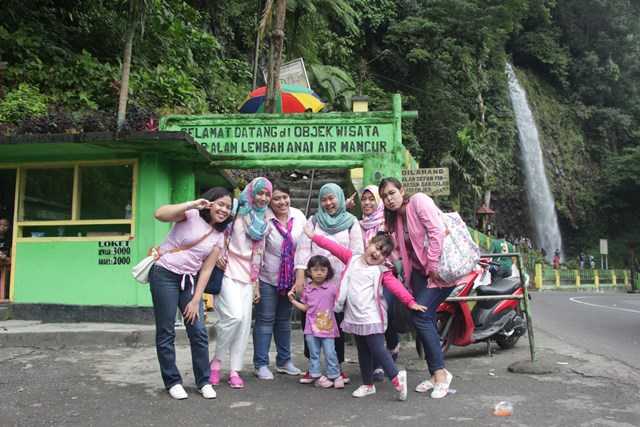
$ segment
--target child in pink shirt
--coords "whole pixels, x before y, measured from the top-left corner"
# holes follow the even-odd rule
[[[323,388],[344,388],[344,381],[341,375],[337,354],[335,348],[335,338],[340,335],[334,312],[334,303],[336,299],[337,287],[332,280],[334,273],[329,260],[325,256],[317,255],[310,258],[308,263],[306,273],[310,280],[304,287],[303,295],[300,302],[295,299],[293,293],[289,293],[289,299],[295,307],[306,313],[306,320],[304,334],[310,352],[308,373],[315,381],[315,386]],[[320,354],[322,349],[324,353],[327,371],[325,375],[321,375]]]

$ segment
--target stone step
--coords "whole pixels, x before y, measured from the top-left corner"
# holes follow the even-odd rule
[[[3,321],[8,320],[11,316],[10,317],[11,312],[10,308],[8,304],[0,304],[0,321]]]

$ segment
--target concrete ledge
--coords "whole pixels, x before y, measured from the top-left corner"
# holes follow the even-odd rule
[[[10,306],[11,319],[24,320],[39,320],[45,322],[92,322],[101,323],[105,322],[128,323],[154,325],[153,307],[100,306],[89,306],[57,304],[42,304],[12,303]]]
[[[0,347],[58,347],[108,346],[106,347],[121,346],[134,347],[155,345],[155,325],[104,323],[71,323],[67,324],[55,323],[43,323],[39,321],[9,320],[0,322]],[[176,344],[188,344],[188,340],[184,326],[176,327]],[[211,341],[215,338],[215,325],[208,322],[207,327]]]

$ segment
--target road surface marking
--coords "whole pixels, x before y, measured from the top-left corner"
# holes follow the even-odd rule
[[[576,303],[584,304],[584,305],[596,307],[619,311],[636,313],[640,314],[640,311],[638,310],[614,307],[602,305],[590,303],[582,301],[579,299],[587,298],[589,297],[573,297],[569,300]]]

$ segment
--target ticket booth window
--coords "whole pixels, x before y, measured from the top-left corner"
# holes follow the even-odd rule
[[[95,162],[80,162],[72,164],[50,164],[42,166],[26,166],[18,169],[19,179],[19,197],[17,217],[18,239],[98,238],[106,236],[129,238],[133,232],[133,219],[135,208],[135,185],[137,166],[136,161],[118,161],[105,163]]]
[[[55,168],[53,169],[25,169],[24,174],[24,192],[22,200],[22,219],[28,221],[72,220],[72,216],[73,172],[73,168]]]
[[[113,166],[86,166],[80,167],[80,186],[79,190],[80,206],[79,219],[83,220],[98,219],[130,219],[132,206],[132,184],[133,178],[132,165],[117,165]]]

